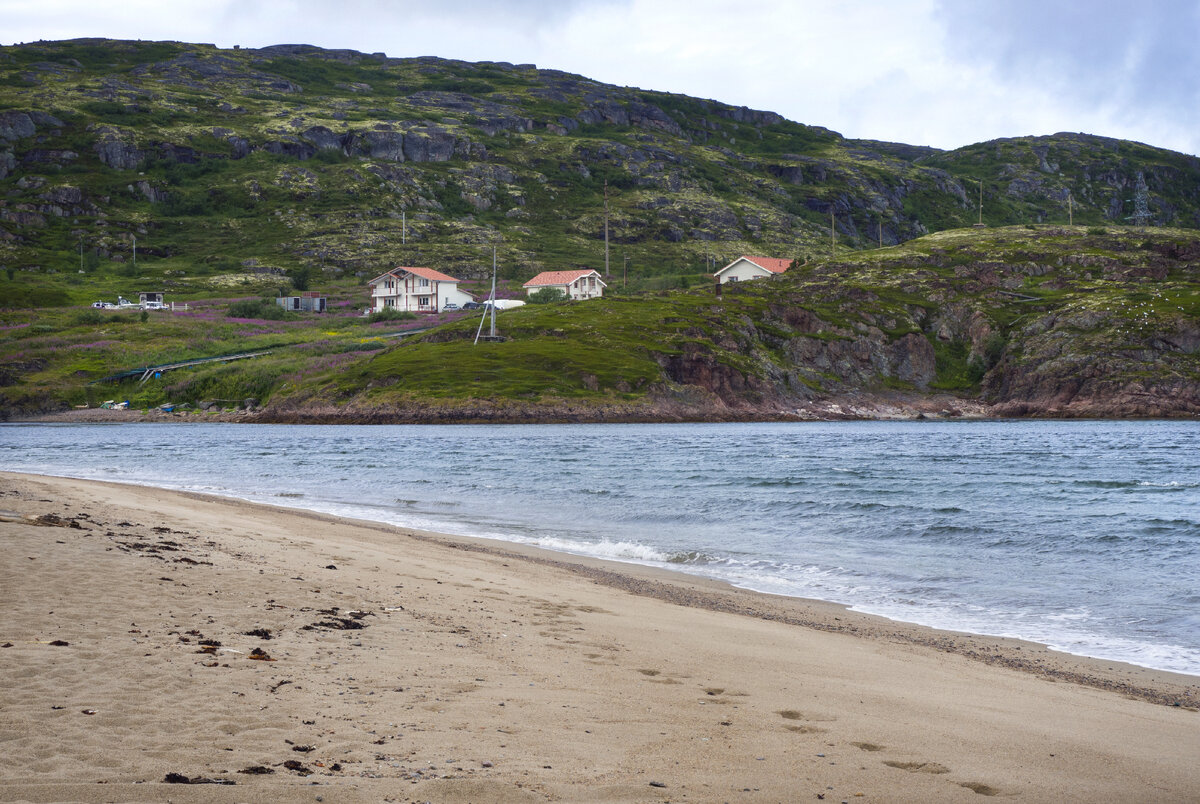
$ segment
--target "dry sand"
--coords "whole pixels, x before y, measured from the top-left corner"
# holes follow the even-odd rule
[[[1036,645],[918,628],[849,612],[833,605],[754,594],[678,575],[238,502],[129,486],[0,473],[0,799],[5,801],[788,802],[980,801],[989,796],[1022,801],[1200,801],[1200,679],[1056,654]],[[168,773],[197,784],[167,783]]]

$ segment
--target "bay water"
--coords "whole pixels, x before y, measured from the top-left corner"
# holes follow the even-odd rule
[[[206,424],[0,424],[0,466],[7,470],[123,482],[221,495],[455,534],[493,538],[692,573],[771,593],[829,600],[890,618],[943,628],[1033,640],[1064,651],[1200,676],[1200,422],[971,421],[947,422],[453,426],[307,426]]]

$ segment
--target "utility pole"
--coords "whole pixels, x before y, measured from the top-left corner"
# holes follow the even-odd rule
[[[137,244],[136,235],[133,235],[132,238],[133,242],[132,251],[132,263],[135,270],[136,270],[136,266]]]
[[[406,245],[406,210],[402,207],[402,245]]]
[[[878,237],[879,247],[881,248],[883,247],[882,234],[882,221],[881,217],[878,221]]]
[[[608,195],[608,184],[606,179],[604,185],[604,230],[605,252],[605,279],[609,279],[609,218]]]
[[[979,214],[978,225],[981,226],[983,225],[982,218],[982,207],[983,191],[982,180],[979,180]]]

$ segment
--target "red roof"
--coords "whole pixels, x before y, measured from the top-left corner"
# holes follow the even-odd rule
[[[524,288],[544,286],[568,285],[578,279],[593,274],[599,273],[593,269],[583,269],[579,270],[542,272],[524,284]]]
[[[789,259],[774,258],[744,255],[740,258],[749,261],[769,272],[778,274],[786,271],[793,261]]]

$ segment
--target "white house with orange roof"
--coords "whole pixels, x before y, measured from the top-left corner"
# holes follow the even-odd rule
[[[369,281],[368,285],[371,289],[371,301],[370,312],[378,312],[388,308],[402,311],[435,313],[447,308],[456,309],[468,302],[474,301],[474,297],[458,288],[459,280],[435,270],[423,267],[397,267]]]
[[[542,272],[523,285],[529,296],[545,288],[554,288],[563,293],[564,297],[575,300],[601,297],[606,286],[598,272],[592,269],[580,269],[578,270]]]
[[[728,265],[715,273],[719,283],[746,281],[782,274],[789,268],[793,260],[787,259],[744,255],[739,257]]]

